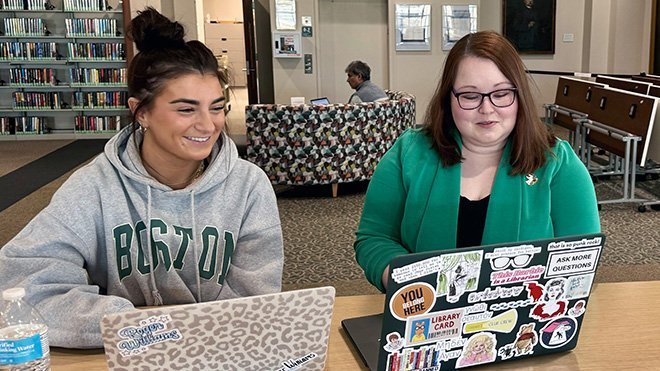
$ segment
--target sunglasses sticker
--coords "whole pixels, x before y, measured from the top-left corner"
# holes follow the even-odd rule
[[[530,263],[534,255],[535,254],[541,252],[541,247],[537,247],[532,245],[522,245],[518,246],[496,248],[491,252],[485,254],[485,258],[490,260],[491,268],[495,271],[499,271],[508,268],[524,268]]]
[[[545,273],[545,278],[550,278],[558,276],[563,276],[584,273],[591,273],[595,271],[601,248],[600,246],[593,248],[584,248],[574,251],[553,252],[549,253],[548,261],[546,265],[548,267]]]
[[[411,346],[437,342],[446,339],[460,337],[461,333],[461,325],[463,321],[464,309],[462,308],[450,310],[430,313],[425,315],[408,318],[405,331],[406,346]]]

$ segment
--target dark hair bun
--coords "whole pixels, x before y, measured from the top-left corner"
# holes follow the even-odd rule
[[[129,35],[136,44],[140,52],[147,52],[155,50],[160,50],[185,47],[184,37],[185,33],[183,26],[178,22],[173,22],[152,7],[148,7],[143,11],[139,12],[137,16],[132,20],[129,29]]]

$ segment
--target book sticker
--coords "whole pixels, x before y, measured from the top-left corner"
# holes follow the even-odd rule
[[[543,347],[550,349],[561,347],[567,343],[573,338],[577,331],[577,323],[575,319],[568,317],[563,317],[550,321],[540,332],[540,342]]]
[[[436,300],[435,291],[434,287],[427,283],[423,282],[418,282],[402,287],[391,297],[389,305],[391,314],[398,320],[404,321],[409,317],[424,314],[432,309]]]
[[[466,343],[461,354],[456,363],[457,368],[492,362],[495,360],[496,354],[495,348],[497,343],[495,336],[491,333],[487,332],[483,332],[471,336]]]
[[[555,278],[547,282],[545,286],[536,282],[525,282],[530,299],[537,303],[530,311],[530,318],[542,321],[547,321],[553,318],[564,315],[566,311],[567,303],[564,299],[565,295],[565,278]]]

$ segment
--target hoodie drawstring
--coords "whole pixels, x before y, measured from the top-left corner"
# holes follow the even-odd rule
[[[197,300],[200,304],[202,302],[201,291],[201,286],[199,266],[197,243],[196,223],[195,210],[195,194],[194,189],[191,193],[191,201],[192,225],[192,236],[193,234],[192,242],[194,262],[197,293]]]
[[[152,198],[151,187],[147,184],[147,246],[149,263],[151,267],[150,282],[151,280],[153,305],[158,306],[163,305],[163,300],[160,294],[156,284],[155,275],[155,265],[153,260],[151,243],[152,239],[151,220],[151,210]]]

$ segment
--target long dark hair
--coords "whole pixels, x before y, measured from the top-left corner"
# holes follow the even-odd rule
[[[137,129],[136,114],[143,109],[151,109],[155,98],[163,91],[166,82],[187,74],[216,75],[223,88],[227,85],[227,77],[219,68],[217,60],[211,50],[202,43],[196,40],[186,42],[184,38],[185,34],[184,27],[178,22],[173,22],[161,14],[152,7],[148,7],[132,20],[128,28],[128,35],[136,44],[139,51],[132,60],[127,70],[128,90],[128,96],[136,98],[139,102],[132,114],[133,130]]]
[[[524,174],[531,173],[545,164],[547,154],[557,141],[537,115],[537,108],[532,95],[524,65],[513,45],[501,35],[492,31],[483,31],[464,36],[454,46],[446,59],[442,77],[424,117],[424,131],[433,138],[434,147],[439,153],[443,166],[450,166],[459,163],[462,159],[461,149],[454,136],[456,129],[451,110],[451,93],[461,60],[469,56],[487,59],[493,62],[504,75],[517,89],[518,109],[516,123],[511,135],[512,143],[510,162],[513,174]]]

